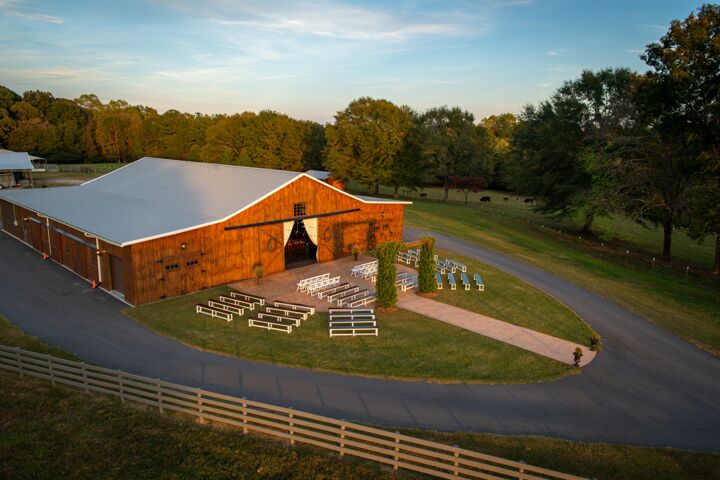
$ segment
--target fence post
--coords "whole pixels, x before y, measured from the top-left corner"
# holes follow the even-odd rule
[[[518,479],[521,480],[525,478],[525,474],[524,476],[525,470],[525,466],[524,468],[525,463],[523,460],[519,460],[518,463],[520,464],[519,469],[519,474]]]
[[[247,405],[246,398],[242,397],[241,409],[243,428],[243,433],[247,434],[248,433],[247,422]]]
[[[160,413],[164,413],[164,410],[162,406],[162,396],[161,385],[159,381],[159,379],[155,379],[158,380],[155,385],[157,390],[157,395],[159,410]]]
[[[341,420],[341,424],[340,445],[340,449],[339,454],[342,458],[344,456],[345,438],[345,434],[346,426],[344,420]]]
[[[399,447],[400,441],[399,432],[395,431],[397,432],[394,432],[395,436],[395,453],[394,457],[393,470],[397,471],[399,467],[398,466],[397,462],[399,461]]]
[[[290,407],[289,410],[288,414],[289,418],[289,428],[290,440],[290,444],[293,445],[295,444],[294,433],[294,424],[293,419],[294,415],[292,407]]]
[[[81,366],[83,380],[84,390],[87,393],[89,393],[88,385],[87,380],[86,364],[82,361],[82,368]]]
[[[121,403],[125,403],[124,385],[124,381],[122,373],[118,373],[118,380],[120,393],[120,397]]]
[[[16,362],[18,366],[19,370],[19,374],[21,378],[24,376],[22,364],[22,361],[20,353],[20,348],[16,346],[15,352],[16,350]]]
[[[197,394],[198,399],[198,403],[199,419],[200,423],[205,423],[205,420],[203,412],[202,392],[198,391]]]
[[[454,450],[453,454],[454,454],[455,459],[453,463],[454,467],[453,474],[455,476],[459,476],[459,469],[458,471],[459,464],[458,460],[459,458],[458,445],[453,445]]]
[[[55,386],[54,373],[53,368],[52,359],[50,355],[47,355],[46,357],[50,374],[51,380],[51,385]]]

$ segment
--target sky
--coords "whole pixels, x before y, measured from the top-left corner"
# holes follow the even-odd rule
[[[363,96],[381,98],[422,111],[437,105],[459,106],[472,112],[477,119],[503,112],[518,113],[525,104],[538,102],[586,69],[626,67],[639,71],[647,70],[640,57],[646,45],[661,38],[672,19],[684,19],[702,3],[682,0],[540,0],[408,1],[264,0],[144,0],[90,1],[0,0],[0,84],[17,92],[38,89],[52,92],[57,97],[75,98],[85,93],[96,93],[104,103],[114,98],[149,106],[163,112],[172,108],[186,112],[231,113],[272,109],[298,118],[327,122],[354,99]]]

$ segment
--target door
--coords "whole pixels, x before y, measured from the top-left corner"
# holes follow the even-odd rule
[[[115,291],[124,295],[125,294],[124,273],[122,262],[121,258],[114,255],[110,255],[110,265],[112,288]]]

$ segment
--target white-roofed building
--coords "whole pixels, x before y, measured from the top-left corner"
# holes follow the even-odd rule
[[[8,188],[20,185],[23,179],[27,180],[28,184],[32,184],[32,177],[33,165],[30,157],[27,152],[16,152],[0,149],[0,188]]]
[[[136,305],[251,277],[255,266],[262,265],[267,274],[312,261],[322,262],[350,254],[353,245],[367,251],[381,241],[402,239],[403,207],[408,203],[352,195],[306,173],[152,158],[147,157],[79,186],[26,190],[0,190],[0,203],[4,230],[85,278],[124,296],[127,302]]]

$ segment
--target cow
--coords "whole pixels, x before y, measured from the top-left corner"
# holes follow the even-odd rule
[[[491,197],[489,196],[484,196],[479,200],[482,202],[491,202]]]
[[[505,201],[508,201],[509,199],[509,197],[503,197],[504,202]]]
[[[420,198],[427,198],[427,193],[420,193]]]

